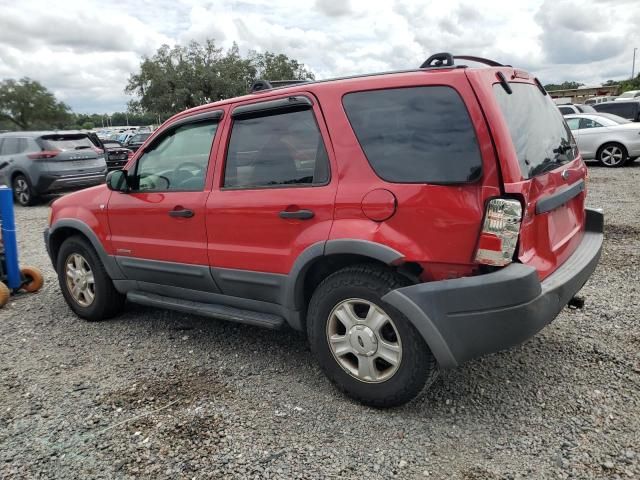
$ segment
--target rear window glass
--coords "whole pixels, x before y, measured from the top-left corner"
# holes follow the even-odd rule
[[[473,181],[480,177],[482,162],[474,128],[463,100],[453,88],[442,86],[400,88],[351,93],[344,96],[343,105],[356,136],[370,164],[379,177],[387,181],[401,183],[463,183]]]
[[[510,132],[511,139],[515,148],[521,171],[524,178],[531,178],[558,167],[575,159],[577,151],[573,137],[559,110],[548,95],[544,96],[535,85],[520,83],[510,83],[513,94],[508,94],[499,83],[494,85],[494,92],[497,99]]]
[[[62,151],[86,149],[95,147],[87,135],[75,135],[71,136],[67,135],[57,135],[55,136],[51,135],[49,136],[42,137],[42,141],[44,144],[46,150],[58,150]]]

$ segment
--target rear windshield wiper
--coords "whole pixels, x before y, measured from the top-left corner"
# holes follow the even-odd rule
[[[559,159],[553,160],[546,158],[543,162],[532,169],[530,176],[534,176],[553,170],[563,164],[559,161],[557,160]]]

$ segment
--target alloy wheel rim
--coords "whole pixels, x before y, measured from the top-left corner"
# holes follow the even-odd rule
[[[16,197],[20,203],[24,204],[28,203],[29,199],[29,188],[26,180],[20,178],[15,181],[15,189],[14,187]]]
[[[73,253],[66,258],[65,266],[66,284],[69,292],[74,300],[80,305],[84,307],[90,306],[95,301],[95,280],[91,268],[85,258],[81,254]]]
[[[401,340],[396,327],[389,315],[382,309],[374,303],[360,298],[350,298],[339,303],[334,307],[329,316],[326,332],[328,345],[335,359],[342,369],[357,380],[368,383],[380,383],[390,379],[397,371],[402,361],[402,347]]]
[[[618,147],[613,146],[605,148],[602,152],[602,161],[605,165],[610,166],[614,166],[619,164],[623,159],[622,150]]]

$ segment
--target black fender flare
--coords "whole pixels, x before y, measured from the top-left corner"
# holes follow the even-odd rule
[[[54,268],[56,267],[51,243],[56,231],[65,228],[76,230],[88,239],[97,253],[109,276],[113,280],[126,279],[122,272],[114,257],[108,255],[103,246],[91,228],[85,223],[76,219],[62,219],[55,222],[49,229],[49,234],[47,237],[47,251],[50,253]]]
[[[314,243],[303,251],[298,257],[289,273],[284,289],[282,303],[287,308],[294,311],[303,309],[304,278],[307,272],[314,262],[322,257],[343,254],[354,254],[368,257],[388,265],[396,265],[402,263],[405,257],[403,254],[385,245],[366,240],[354,239],[339,239]]]

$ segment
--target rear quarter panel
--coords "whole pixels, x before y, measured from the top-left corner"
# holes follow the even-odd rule
[[[328,125],[338,163],[339,184],[335,204],[335,216],[329,239],[362,239],[386,245],[402,253],[407,261],[420,263],[424,267],[423,280],[456,277],[470,273],[474,267],[473,259],[487,198],[500,194],[496,161],[490,136],[482,111],[462,71],[443,71],[439,72],[421,72],[341,82],[314,91],[320,101],[325,117],[331,120]],[[342,97],[349,92],[428,85],[441,85],[453,87],[464,100],[475,128],[483,164],[482,178],[475,183],[446,186],[426,184],[404,184],[387,182],[378,177],[371,167],[352,129],[342,103]],[[396,214],[382,222],[373,221],[365,216],[362,209],[362,198],[374,189],[385,189],[393,193],[397,200]]]

